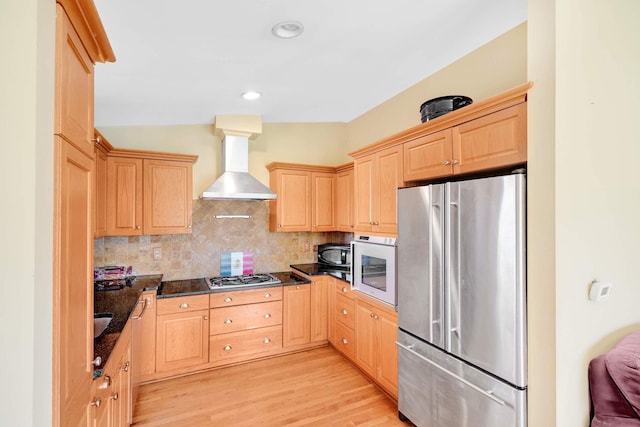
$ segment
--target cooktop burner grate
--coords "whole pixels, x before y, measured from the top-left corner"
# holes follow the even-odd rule
[[[253,286],[258,285],[277,284],[282,282],[272,275],[267,273],[262,273],[260,274],[253,274],[233,276],[206,278],[205,280],[208,286],[212,289]]]

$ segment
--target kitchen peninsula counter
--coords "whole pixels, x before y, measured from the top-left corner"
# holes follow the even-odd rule
[[[94,339],[94,358],[99,356],[102,360],[101,368],[106,363],[121,333],[137,303],[139,296],[143,291],[157,289],[162,281],[162,274],[139,276],[131,280],[130,284],[118,290],[96,290],[94,293],[94,313],[98,314],[103,313],[111,313],[113,317],[106,330],[98,337]],[[98,369],[95,375],[99,376],[100,373]]]
[[[338,269],[325,266],[321,264],[315,263],[310,263],[306,264],[302,264],[290,265],[290,267],[308,276],[330,275],[347,283],[351,283],[351,273],[350,269]]]

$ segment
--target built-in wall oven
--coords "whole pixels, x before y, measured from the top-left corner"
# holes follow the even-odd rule
[[[397,276],[396,271],[397,253],[396,238],[387,237],[356,235],[351,243],[352,267],[352,288],[381,300],[394,306],[397,304],[397,292],[396,288]]]

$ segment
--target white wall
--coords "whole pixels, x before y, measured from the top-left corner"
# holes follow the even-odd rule
[[[51,424],[52,284],[53,103],[55,2],[48,0],[3,0],[0,4],[0,56],[2,60],[0,71],[0,138],[2,145],[0,160],[0,190],[3,200],[0,216],[0,382],[0,426],[42,426]]]
[[[634,0],[595,1],[563,0],[530,1],[529,30],[529,72],[536,85],[531,92],[529,109],[530,147],[530,228],[536,225],[535,234],[530,233],[529,264],[529,286],[536,324],[530,325],[533,341],[530,392],[536,397],[530,410],[537,414],[530,426],[587,426],[589,411],[587,368],[590,359],[605,352],[629,331],[640,328],[640,289],[636,267],[640,262],[640,221],[640,184],[636,175],[640,161],[640,130],[635,122],[640,114],[638,77],[640,73],[640,3]],[[611,281],[614,285],[609,299],[597,303],[590,302],[587,297],[589,283],[594,280]],[[555,403],[548,407],[540,386],[553,393],[548,381],[555,382]],[[546,365],[551,371],[544,373],[540,371]],[[543,317],[546,300],[548,317]],[[549,355],[556,359],[549,363]]]

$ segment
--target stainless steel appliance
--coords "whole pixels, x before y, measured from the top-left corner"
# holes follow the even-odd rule
[[[399,383],[399,412],[418,426],[441,427],[526,427],[527,365],[525,255],[525,175],[518,174],[454,182],[398,190],[399,235],[398,239]]]
[[[357,235],[351,243],[352,265],[352,288],[395,306],[397,298],[396,285],[397,276],[396,271],[397,254],[396,239],[388,237]]]
[[[261,273],[257,274],[252,274],[232,276],[228,276],[209,278],[205,278],[207,285],[212,289],[246,287],[260,285],[278,284],[282,282],[272,275],[267,273]]]
[[[317,260],[318,264],[325,266],[349,269],[351,265],[351,248],[349,244],[326,243],[328,244],[324,244],[318,245]]]

